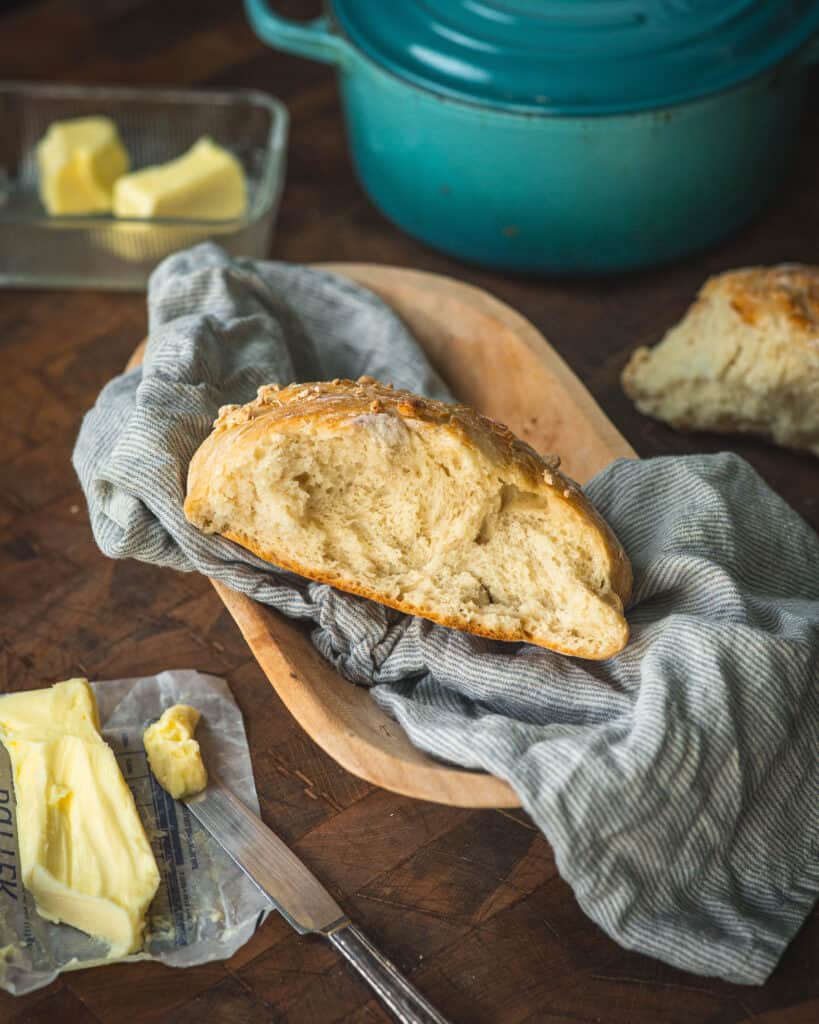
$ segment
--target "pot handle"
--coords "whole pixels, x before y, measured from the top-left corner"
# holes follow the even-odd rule
[[[342,37],[331,31],[329,19],[323,16],[306,23],[300,23],[281,17],[271,11],[266,0],[245,0],[245,11],[253,29],[260,39],[273,47],[309,58],[332,64],[340,64],[351,52],[349,45]]]

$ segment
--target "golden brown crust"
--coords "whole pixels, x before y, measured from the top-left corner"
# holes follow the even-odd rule
[[[294,433],[308,424],[330,431],[344,429],[355,417],[376,412],[391,413],[405,422],[416,420],[453,433],[469,445],[484,451],[488,458],[505,467],[514,466],[533,493],[550,491],[555,497],[575,509],[600,538],[607,555],[614,600],[625,606],[630,598],[632,581],[631,567],[620,542],[574,481],[559,471],[559,456],[541,456],[504,426],[464,405],[445,403],[419,396],[362,376],[358,381],[344,380],[295,384],[282,388],[275,384],[261,386],[257,398],[244,406],[226,406],[220,409],[212,434],[204,441],[190,463],[185,513],[195,523],[197,505],[207,497],[209,482],[229,460],[229,453],[240,436],[245,443],[275,433]],[[395,609],[490,638],[511,641],[527,641],[562,652],[593,658],[607,657],[623,647],[628,637],[628,627],[623,619],[623,638],[615,650],[597,655],[559,648],[548,638],[490,631],[474,622],[439,615],[434,609],[417,607],[393,600],[344,578],[332,576],[278,553],[262,550],[252,540],[240,534],[227,531],[222,535],[255,553],[260,558],[311,579],[372,599]]]
[[[772,267],[757,266],[727,272],[708,279],[700,292],[700,298],[710,298],[723,293],[738,316],[747,324],[757,326],[767,319],[781,319],[785,321],[795,344],[805,343],[816,349],[819,345],[819,267],[799,264],[782,264]]]
[[[535,482],[546,472],[554,475],[554,485],[569,489],[577,487],[572,481],[558,472],[559,456],[542,457],[504,425],[482,415],[468,406],[437,401],[381,383],[369,377],[360,377],[358,381],[340,380],[294,384],[281,388],[276,383],[259,388],[258,397],[244,406],[222,406],[213,428],[213,435],[263,421],[265,429],[273,428],[283,433],[297,430],[304,419],[313,420],[320,417],[325,428],[340,426],[356,416],[376,412],[393,412],[406,421],[415,420],[454,431],[478,447],[489,447],[497,461],[512,460]]]
[[[263,560],[304,577],[349,593],[358,595],[407,614],[424,618],[450,628],[454,628],[491,639],[509,642],[527,642],[547,648],[561,654],[578,656],[578,650],[560,646],[550,637],[542,637],[517,631],[491,630],[474,621],[440,614],[433,608],[391,599],[366,587],[351,583],[347,578],[317,571],[291,558],[283,558],[278,554],[267,551],[242,534],[226,531],[221,535],[249,550]],[[626,645],[629,637],[629,626],[623,618],[623,632],[619,643],[612,650],[597,654],[580,654],[590,660],[601,660],[615,654]],[[630,564],[626,561],[629,592],[631,584]]]

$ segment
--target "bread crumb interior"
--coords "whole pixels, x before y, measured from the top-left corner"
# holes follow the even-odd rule
[[[279,564],[304,567],[342,588],[368,592],[376,599],[400,603],[422,615],[431,612],[492,633],[521,633],[528,639],[545,639],[565,650],[607,651],[622,628],[619,598],[610,590],[608,555],[601,541],[588,547],[589,529],[580,513],[553,493],[537,494],[524,488],[514,468],[506,476],[478,447],[466,446],[456,433],[432,429],[426,424],[380,413],[356,416],[342,429],[268,435],[212,480],[206,506],[196,509],[196,524],[207,531],[231,534]]]

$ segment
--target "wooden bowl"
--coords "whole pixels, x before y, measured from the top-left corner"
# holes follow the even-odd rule
[[[323,264],[322,268],[352,279],[378,294],[399,314],[458,398],[500,421],[540,451],[561,454],[563,470],[582,484],[617,457],[636,457],[635,452],[607,418],[587,390],[532,324],[506,305],[481,290],[446,277],[412,270],[367,264]],[[439,763],[412,746],[403,730],[374,703],[366,689],[346,681],[314,650],[305,627],[217,582],[211,581],[280,698],[312,739],[347,770],[373,784],[411,797],[464,807],[518,807],[518,797],[507,783],[484,773],[467,771]],[[131,357],[129,369],[141,361],[144,342]]]

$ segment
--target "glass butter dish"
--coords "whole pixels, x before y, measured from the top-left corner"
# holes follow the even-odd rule
[[[0,83],[0,285],[8,287],[36,287],[141,290],[158,261],[173,252],[211,238],[232,254],[256,258],[266,257],[284,179],[288,115],[281,102],[261,92],[241,90],[230,91],[151,89]],[[49,216],[39,197],[36,146],[53,122],[101,114],[114,120],[130,156],[132,170],[173,160],[205,134],[234,154],[241,163],[247,183],[248,207],[241,217],[229,220],[155,219],[118,218],[111,215]]]

